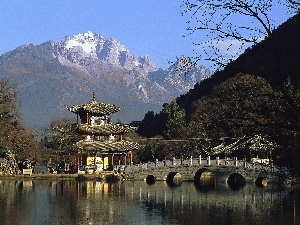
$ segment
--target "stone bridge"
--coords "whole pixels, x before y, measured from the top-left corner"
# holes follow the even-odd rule
[[[242,186],[246,183],[252,183],[261,186],[283,184],[290,175],[290,171],[285,168],[280,168],[275,166],[271,163],[265,162],[267,161],[253,159],[252,161],[248,161],[245,159],[239,160],[235,157],[232,159],[229,158],[221,159],[217,157],[213,160],[209,155],[206,159],[199,156],[199,158],[191,158],[187,160],[179,159],[168,160],[151,162],[143,164],[134,165],[125,169],[125,179],[140,180],[145,180],[148,184],[152,184],[159,180],[166,181],[171,186],[175,186],[180,185],[182,181],[189,181],[193,182],[198,186],[213,186],[220,182],[226,182],[231,186]]]

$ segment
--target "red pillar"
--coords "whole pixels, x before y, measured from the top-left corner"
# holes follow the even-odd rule
[[[132,166],[132,151],[129,151],[130,157],[130,164],[128,165]]]
[[[114,164],[114,154],[112,154],[111,161],[112,167]]]
[[[78,165],[81,166],[82,164],[82,153],[81,149],[78,153]]]

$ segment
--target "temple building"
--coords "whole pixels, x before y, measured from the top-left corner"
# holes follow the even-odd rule
[[[93,92],[92,102],[84,104],[67,107],[68,110],[76,114],[77,116],[78,133],[82,135],[82,139],[75,144],[78,149],[78,161],[79,171],[93,170],[97,172],[105,170],[113,170],[117,168],[125,167],[127,165],[132,165],[132,151],[138,149],[139,147],[138,143],[127,141],[123,139],[123,135],[131,131],[135,131],[138,127],[132,127],[127,125],[113,124],[109,121],[111,120],[110,116],[123,108],[112,104],[107,104],[97,101]]]

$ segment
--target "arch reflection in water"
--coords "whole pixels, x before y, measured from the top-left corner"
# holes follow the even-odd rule
[[[227,183],[232,189],[238,189],[244,186],[245,184],[245,178],[239,173],[234,173],[230,174],[228,178]]]
[[[170,172],[167,177],[166,180],[166,181],[168,185],[168,186],[173,187],[177,187],[181,185],[183,181],[181,174],[177,172]]]
[[[266,181],[268,180],[263,177],[258,177],[255,182],[255,184],[259,187],[266,187],[268,182]]]
[[[216,186],[216,178],[214,174],[210,171],[205,168],[204,168],[197,171],[194,177],[194,184],[198,189],[203,190],[207,190]]]

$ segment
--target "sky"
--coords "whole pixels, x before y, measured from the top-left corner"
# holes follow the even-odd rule
[[[37,45],[49,40],[56,42],[60,41],[66,36],[71,36],[89,31],[100,34],[106,39],[113,37],[128,48],[135,56],[140,56],[149,55],[156,65],[165,69],[169,66],[168,62],[176,60],[176,56],[192,53],[193,45],[188,39],[182,36],[186,34],[185,27],[185,18],[181,16],[180,8],[181,0],[162,1],[144,0],[91,0],[87,1],[77,0],[1,0],[0,3],[0,54],[5,53],[17,47],[26,43],[30,43]]]
[[[170,62],[175,61],[177,57],[184,55],[189,56],[195,56],[194,50],[198,48],[192,43],[201,40],[201,35],[184,37],[189,33],[186,30],[186,24],[187,18],[181,15],[181,9],[182,0],[90,0],[86,1],[78,0],[0,0],[0,54],[3,54],[16,48],[26,43],[30,43],[37,45],[50,40],[57,42],[61,40],[66,36],[71,36],[89,31],[100,34],[106,39],[113,37],[130,50],[132,54],[138,57],[148,55],[158,67],[165,69],[170,66]],[[193,40],[197,37],[197,41]]]

